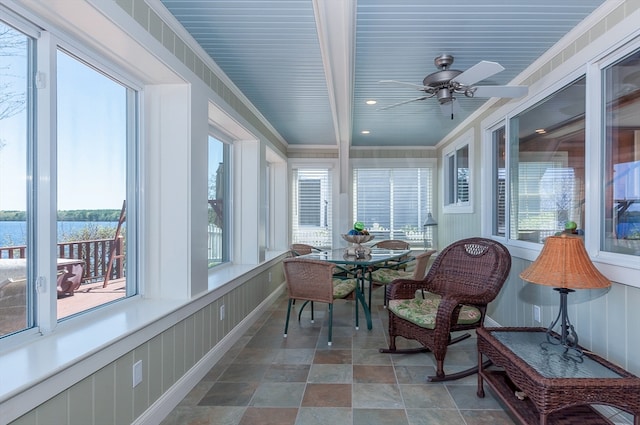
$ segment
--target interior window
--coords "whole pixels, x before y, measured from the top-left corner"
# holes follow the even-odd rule
[[[577,234],[584,234],[585,124],[585,78],[583,77],[557,92],[510,120],[510,205],[509,222],[511,239],[543,243],[546,237],[565,231]]]
[[[604,182],[603,191],[602,214],[604,221],[602,228],[601,247],[604,251],[639,256],[640,252],[640,52],[637,51],[603,70],[604,92],[603,100],[605,139]]]
[[[228,202],[224,202],[228,197],[228,174],[225,165],[229,163],[228,158],[228,145],[210,135],[208,141],[208,246],[208,267],[211,268],[221,264],[229,260],[228,249],[228,220],[229,216],[228,211]]]
[[[472,170],[470,158],[473,158],[473,131],[470,130],[449,146],[444,150],[442,159],[443,167],[442,192],[444,213],[473,213],[472,196],[472,181],[471,183]]]
[[[498,236],[505,236],[506,195],[506,160],[505,162],[506,151],[505,126],[502,126],[492,132],[492,143],[494,167],[493,168],[493,180],[494,186],[492,187],[493,211],[492,234]]]

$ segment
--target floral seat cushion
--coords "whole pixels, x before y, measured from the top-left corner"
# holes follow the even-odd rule
[[[335,278],[337,279],[333,279],[333,299],[341,299],[346,297],[357,288],[357,279],[339,279]]]
[[[413,272],[394,269],[385,268],[381,268],[372,272],[371,277],[372,281],[377,283],[386,284],[390,283],[396,279],[409,279],[413,278]]]
[[[436,320],[437,311],[440,303],[441,296],[425,292],[425,298],[419,297],[411,299],[390,300],[387,308],[397,316],[423,328],[434,329]],[[463,306],[460,312],[458,320],[458,324],[472,324],[479,321],[481,317],[481,313],[477,308],[469,306]]]

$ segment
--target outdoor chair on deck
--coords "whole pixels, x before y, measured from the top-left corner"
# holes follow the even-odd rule
[[[335,299],[349,299],[354,301],[355,317],[355,327],[359,329],[358,302],[365,306],[365,301],[363,295],[358,289],[358,279],[342,279],[334,276],[334,269],[335,265],[329,262],[293,257],[283,259],[283,264],[289,300],[284,331],[284,338],[288,335],[289,320],[291,311],[295,300],[305,301],[301,307],[297,317],[300,322],[302,311],[309,302],[311,309],[311,322],[314,323],[314,302],[328,303],[328,345],[332,345],[333,304]]]
[[[423,280],[425,276],[429,259],[437,251],[433,250],[427,250],[408,262],[406,270],[400,269],[393,266],[387,267],[380,267],[370,272],[369,279],[372,284],[378,286],[385,286],[397,279]],[[385,287],[384,302],[384,306],[387,307],[387,298],[386,289]]]
[[[390,347],[379,351],[390,353],[401,353],[427,351],[433,352],[436,362],[436,376],[429,377],[428,381],[441,381],[461,378],[477,372],[477,366],[463,371],[447,375],[444,372],[444,361],[448,346],[470,337],[468,333],[452,339],[451,332],[476,329],[483,326],[487,306],[498,294],[508,276],[511,265],[511,257],[507,249],[501,244],[493,240],[481,238],[469,238],[455,242],[444,249],[436,258],[424,280],[420,281],[402,279],[396,280],[387,286]],[[419,342],[423,347],[416,349],[396,350],[396,338],[399,336]],[[418,290],[425,290],[424,298],[416,295]]]
[[[58,298],[62,296],[74,295],[74,291],[81,287],[84,270],[84,266],[81,264],[73,264],[58,272],[57,283],[57,294]]]

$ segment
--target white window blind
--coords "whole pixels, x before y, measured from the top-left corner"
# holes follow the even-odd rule
[[[292,242],[309,244],[318,247],[331,248],[332,208],[331,196],[332,190],[331,174],[329,169],[307,169],[299,168],[293,170],[292,220]]]
[[[377,239],[396,239],[405,240],[414,245],[422,245],[424,234],[423,224],[432,208],[432,168],[355,168],[353,172],[353,216],[355,220],[362,221],[369,232],[375,235]]]

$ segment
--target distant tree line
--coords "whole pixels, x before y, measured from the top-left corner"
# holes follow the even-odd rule
[[[120,215],[120,209],[98,209],[96,210],[64,210],[58,211],[57,220],[60,221],[85,221],[89,222],[102,221],[111,221],[118,222]],[[15,211],[5,210],[0,212],[0,221],[26,221],[26,211]]]

